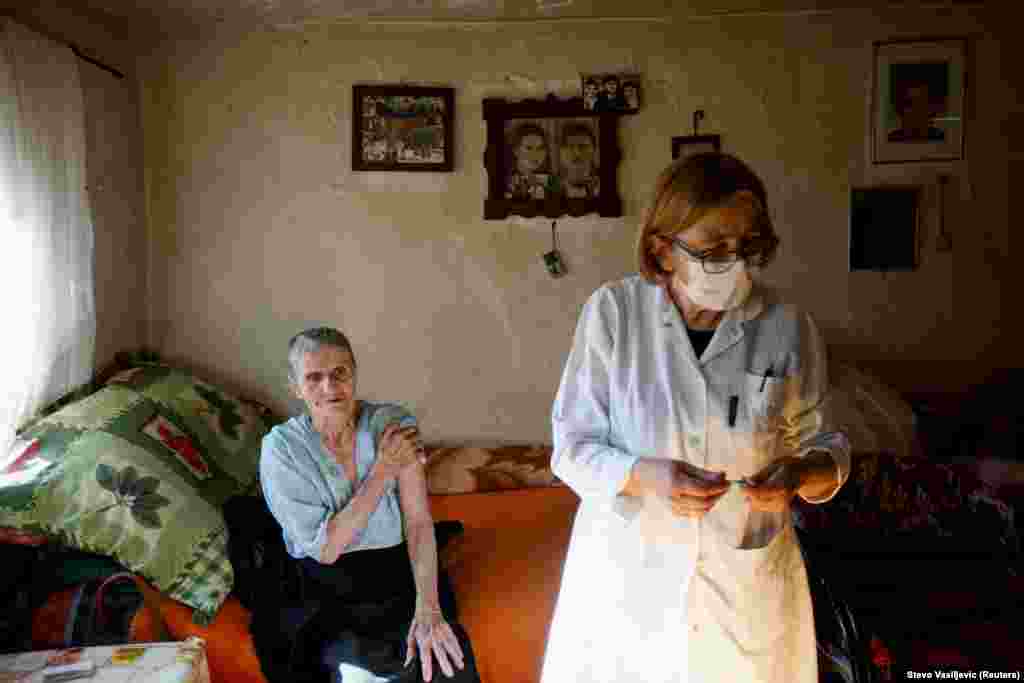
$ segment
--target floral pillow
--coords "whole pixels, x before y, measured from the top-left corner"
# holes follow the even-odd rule
[[[40,534],[71,547],[111,557],[150,582],[167,595],[194,608],[197,621],[207,621],[216,613],[233,586],[233,571],[228,558],[226,528],[220,507],[230,496],[255,490],[260,441],[270,426],[263,412],[186,372],[159,365],[146,365],[123,372],[93,394],[66,404],[27,427],[20,436],[31,447],[0,469],[0,527],[26,534]]]

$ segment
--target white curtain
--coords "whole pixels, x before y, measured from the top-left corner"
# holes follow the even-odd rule
[[[88,381],[93,371],[95,339],[93,225],[85,184],[85,134],[84,107],[77,60],[72,51],[10,20],[0,17],[0,467],[9,456],[16,428],[44,404]]]

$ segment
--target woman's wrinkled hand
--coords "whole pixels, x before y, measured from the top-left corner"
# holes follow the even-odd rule
[[[681,516],[699,518],[712,509],[719,499],[730,487],[723,472],[712,472],[683,461],[655,458],[641,458],[634,469],[633,475],[639,480],[638,488],[642,491],[651,492],[668,500],[675,514]]]
[[[788,508],[790,501],[803,484],[804,469],[799,458],[791,457],[784,457],[770,464],[754,475],[744,480],[743,491],[753,510],[761,512],[782,512]]]
[[[386,426],[382,433],[378,447],[378,456],[374,465],[374,474],[389,479],[395,477],[407,466],[418,463],[423,464],[427,455],[417,427],[413,426],[401,427],[396,422]]]
[[[445,676],[451,678],[455,673],[453,666],[463,670],[465,664],[463,652],[455,634],[438,609],[419,608],[416,612],[406,640],[407,652],[404,666],[408,666],[415,656],[419,657],[423,680],[429,682],[432,677],[434,659]]]

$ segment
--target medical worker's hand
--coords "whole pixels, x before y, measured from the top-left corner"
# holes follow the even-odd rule
[[[813,451],[801,457],[784,457],[772,463],[753,476],[746,479],[743,490],[753,509],[758,511],[775,512],[785,510],[794,494],[799,493],[808,500],[822,500],[833,494],[840,483],[837,473],[835,461],[829,453],[822,451]]]
[[[788,508],[789,502],[802,485],[805,472],[801,460],[794,457],[783,457],[764,468],[759,472],[745,480],[742,490],[753,510],[761,512],[782,512]]]
[[[723,472],[712,472],[682,461],[659,458],[640,458],[632,469],[630,478],[624,491],[628,495],[641,495],[651,493],[668,499],[676,515],[698,518],[706,514],[730,487]]]

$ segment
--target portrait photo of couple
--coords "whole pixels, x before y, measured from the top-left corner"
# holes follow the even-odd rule
[[[540,200],[558,197],[590,199],[598,197],[600,192],[599,169],[599,150],[597,128],[592,118],[576,118],[515,119],[508,121],[505,128],[506,168],[505,198],[516,200]]]

